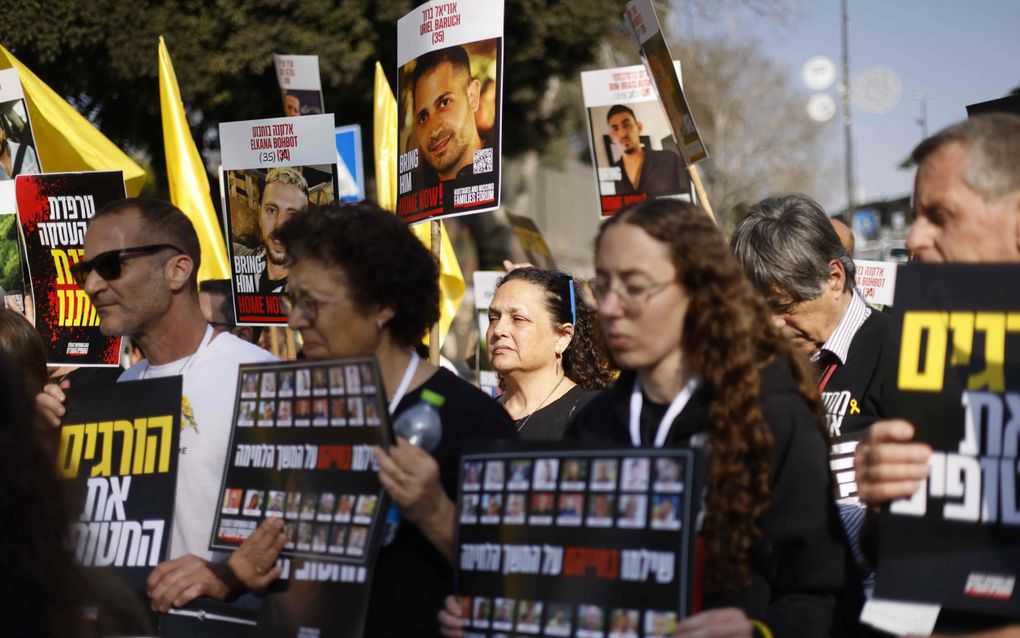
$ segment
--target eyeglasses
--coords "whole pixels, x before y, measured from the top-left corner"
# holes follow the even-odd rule
[[[295,309],[299,311],[304,319],[310,324],[315,323],[320,307],[334,302],[331,301],[320,301],[308,295],[300,294],[296,294],[289,289],[280,299],[282,309],[286,315],[291,316]]]
[[[607,281],[596,278],[589,282],[592,294],[597,304],[603,304],[610,293],[616,294],[619,302],[624,311],[629,314],[638,314],[643,311],[652,297],[675,281],[630,283],[617,282],[616,284],[611,284]]]
[[[90,273],[94,270],[106,281],[112,281],[118,279],[122,274],[123,260],[133,257],[155,254],[163,250],[172,249],[178,254],[185,254],[185,251],[172,244],[155,244],[150,245],[107,251],[100,254],[88,261],[80,261],[70,266],[70,272],[74,281],[80,288],[84,288],[85,283]]]

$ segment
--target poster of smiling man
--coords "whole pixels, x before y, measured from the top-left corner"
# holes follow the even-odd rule
[[[500,123],[502,84],[503,3],[484,0],[433,0],[418,7],[398,21],[398,134],[399,141],[397,214],[407,222],[486,211],[498,208],[500,199]]]

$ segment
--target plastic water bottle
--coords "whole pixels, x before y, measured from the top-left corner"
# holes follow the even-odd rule
[[[395,437],[403,437],[412,445],[419,447],[431,453],[438,447],[442,436],[442,430],[441,421],[438,409],[442,407],[445,402],[445,398],[429,389],[423,389],[418,404],[400,414],[393,424],[393,432]]]
[[[393,424],[393,436],[405,438],[410,444],[421,448],[430,453],[437,449],[442,437],[442,428],[439,410],[445,402],[445,398],[425,388],[421,393],[420,401],[416,405],[400,414]],[[401,513],[397,504],[391,502],[382,534],[382,545],[387,546],[391,544],[401,523]]]

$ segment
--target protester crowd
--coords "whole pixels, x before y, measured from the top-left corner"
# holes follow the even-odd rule
[[[489,309],[488,354],[504,390],[498,403],[449,371],[424,361],[415,348],[439,315],[438,266],[404,223],[372,203],[310,206],[279,226],[273,238],[286,252],[289,327],[300,333],[308,360],[370,355],[377,359],[391,416],[398,416],[431,390],[443,396],[441,444],[431,453],[400,439],[387,451],[376,448],[379,480],[404,517],[395,538],[379,552],[369,598],[367,636],[462,636],[466,611],[453,596],[457,479],[464,446],[474,439],[566,440],[577,446],[696,446],[708,452],[705,522],[698,547],[705,559],[703,609],[678,623],[675,636],[872,636],[856,619],[873,586],[875,517],[882,503],[914,494],[928,475],[929,446],[914,442],[914,424],[885,418],[888,315],[867,305],[855,289],[853,258],[819,205],[803,195],[787,195],[757,203],[728,240],[704,210],[674,199],[649,200],[625,208],[603,224],[593,246],[596,277],[588,286],[561,272],[518,266],[501,280]],[[268,518],[231,556],[215,556],[207,549],[226,458],[240,364],[276,361],[235,327],[222,287],[205,283],[201,299],[196,275],[202,258],[196,233],[185,214],[167,202],[129,198],[101,209],[87,228],[83,258],[72,272],[97,309],[103,334],[129,337],[145,356],[121,375],[119,382],[180,375],[190,404],[182,422],[180,463],[170,560],[158,566],[147,581],[151,610],[165,612],[202,596],[229,602],[244,594],[261,595],[282,573],[277,558],[287,540],[281,520]],[[65,413],[65,389],[78,383],[110,383],[63,373],[47,381],[42,345],[27,319],[0,310],[0,404],[4,483],[0,623],[15,635],[75,636],[146,631],[144,614],[125,603],[101,623],[83,620],[79,608],[118,595],[93,586],[66,549],[70,515],[57,506],[53,434]],[[914,222],[906,247],[921,262],[1020,262],[1020,116],[987,115],[952,126],[915,148]],[[830,438],[865,431],[853,459],[860,504],[836,506],[828,458]],[[1020,627],[1000,618],[945,614],[935,630],[977,637],[1020,636]],[[834,399],[847,391],[853,404]]]

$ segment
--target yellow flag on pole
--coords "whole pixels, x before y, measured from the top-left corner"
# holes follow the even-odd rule
[[[160,99],[165,156],[171,201],[187,215],[195,227],[201,247],[201,263],[198,275],[200,281],[211,279],[227,279],[230,275],[229,262],[221,229],[211,197],[208,176],[191,134],[172,62],[164,38],[160,35],[158,48]]]
[[[70,104],[41,80],[8,50],[0,44],[0,69],[13,68],[18,71],[27,106],[41,166],[45,172],[64,172],[118,170],[123,171],[127,192],[131,197],[139,194],[146,180],[145,170],[136,163],[85,118]]]
[[[397,199],[398,112],[397,103],[380,64],[376,61],[374,96],[374,141],[376,172],[377,198],[381,207],[391,211],[395,211]],[[444,225],[440,221],[441,233],[440,270],[440,343],[444,341],[454,317],[463,299],[465,287],[463,275]],[[410,228],[425,246],[431,248],[430,223],[420,223]]]

